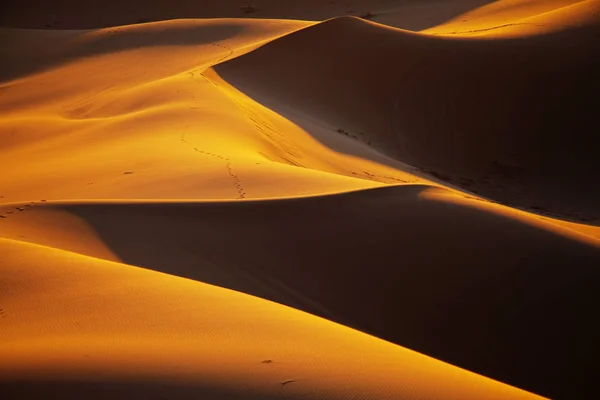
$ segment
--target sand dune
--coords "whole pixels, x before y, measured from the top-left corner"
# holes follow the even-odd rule
[[[356,19],[345,18],[332,20],[300,31],[273,42],[245,56],[217,66],[217,71],[223,78],[247,94],[302,126],[306,115],[324,125],[334,126],[356,135],[363,135],[380,151],[400,160],[429,171],[453,184],[497,200],[521,207],[546,209],[564,217],[597,222],[600,191],[590,186],[590,177],[599,175],[597,156],[593,146],[596,115],[593,98],[600,88],[596,76],[600,66],[600,58],[597,48],[598,24],[516,39],[468,39],[425,36],[393,29]]]
[[[2,303],[3,345],[0,349],[0,372],[4,392],[15,398],[45,395],[50,390],[59,398],[106,398],[106,391],[123,398],[132,395],[148,398],[281,399],[285,398],[344,399],[354,398],[469,399],[533,399],[537,397],[317,317],[251,296],[180,278],[39,246],[0,240],[3,255]]]
[[[413,30],[419,30],[436,26],[474,9],[493,2],[493,0],[446,0],[442,1],[400,0],[384,0],[376,2],[369,0],[337,0],[333,1],[313,0],[296,1],[292,0],[232,0],[222,1],[198,0],[155,0],[151,3],[139,0],[118,1],[112,0],[90,0],[84,3],[76,0],[56,0],[51,3],[33,0],[23,1],[14,1],[8,0],[5,4],[5,12],[0,15],[0,25],[13,27],[35,29],[86,29],[185,18],[266,18],[321,21],[330,18],[345,15],[360,16],[390,25]],[[555,2],[548,9],[558,7]],[[94,9],[95,13],[90,13],[89,9]],[[544,0],[536,0],[539,4]]]
[[[545,31],[551,32],[563,28],[567,28],[592,22],[598,19],[594,14],[598,7],[598,1],[591,0],[503,0],[491,2],[481,7],[475,8],[450,20],[423,31],[430,34],[491,35],[510,36],[514,30],[514,36],[522,36],[527,33],[539,33]]]
[[[594,381],[585,379],[585,371],[598,355],[589,348],[599,333],[593,320],[572,314],[593,316],[595,305],[590,301],[599,290],[597,265],[600,259],[600,240],[570,231],[496,205],[462,198],[445,191],[415,184],[332,196],[270,201],[234,203],[140,203],[36,204],[4,223],[13,238],[56,247],[52,228],[39,228],[57,223],[65,236],[82,236],[73,245],[63,244],[64,249],[144,267],[256,295],[334,320],[474,371],[534,391],[567,395],[571,387],[591,387]],[[57,213],[79,220],[78,224],[58,222]],[[556,330],[557,326],[570,326],[569,330]],[[113,251],[107,257],[104,245]],[[89,250],[80,247],[87,241]],[[575,334],[576,344],[569,340]]]
[[[0,103],[4,111],[0,119],[3,165],[19,165],[22,159],[30,160],[11,174],[0,176],[0,186],[12,188],[10,193],[1,193],[6,201],[15,202],[35,199],[150,198],[225,199],[279,197],[333,192],[379,186],[385,183],[426,182],[413,174],[414,169],[386,157],[348,137],[342,137],[331,129],[326,132],[339,147],[352,150],[353,156],[347,156],[321,144],[303,129],[232,88],[209,69],[211,65],[246,52],[259,45],[271,35],[275,37],[307,25],[294,22],[216,20],[212,21],[178,21],[107,30],[76,32],[48,57],[41,51],[45,32],[5,30],[5,37],[23,43],[16,48],[5,47],[6,56],[19,60],[7,67]],[[46,62],[45,70],[27,77],[10,80],[11,76],[41,62]],[[164,45],[153,47],[157,32],[162,32]],[[105,52],[119,42],[119,52]],[[109,67],[118,63],[119,70]]]
[[[78,2],[63,0],[54,3],[12,2],[0,14],[0,73],[0,305],[0,391],[10,398],[110,398],[321,399],[478,399],[592,398],[596,387],[593,366],[600,355],[594,318],[600,287],[599,169],[593,140],[600,66],[598,45],[600,1],[551,0],[349,1],[260,1]]]

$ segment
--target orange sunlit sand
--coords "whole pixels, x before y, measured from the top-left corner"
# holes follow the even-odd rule
[[[36,8],[16,4],[0,18],[0,296],[0,390],[10,398],[283,399],[495,399],[588,398],[597,385],[592,370],[599,355],[595,319],[600,287],[600,176],[594,128],[598,117],[592,101],[600,91],[600,0],[296,1],[166,1],[147,8],[139,1],[93,1],[94,11],[73,0],[63,0]]]

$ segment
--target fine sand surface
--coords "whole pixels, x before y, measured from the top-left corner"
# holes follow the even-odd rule
[[[255,1],[61,2],[8,2],[0,16],[0,95],[0,391],[2,398],[297,399],[591,399],[596,391],[599,328],[595,322],[600,290],[600,170],[595,142],[597,110],[593,101],[600,91],[600,0]]]
[[[209,18],[286,19],[319,21],[345,15],[360,16],[390,25],[412,30],[420,30],[437,26],[458,16],[494,2],[493,0],[312,0],[154,0],[150,2],[143,0],[88,0],[84,2],[77,0],[56,0],[49,2],[42,0],[6,0],[3,4],[3,12],[0,16],[0,25],[14,27],[40,29],[79,29],[96,28],[184,18]],[[578,0],[554,0],[550,6],[539,5],[530,12],[537,15],[542,10],[558,8],[557,4],[574,3]],[[530,11],[519,12],[519,16]],[[540,0],[535,0],[536,3],[544,3]]]

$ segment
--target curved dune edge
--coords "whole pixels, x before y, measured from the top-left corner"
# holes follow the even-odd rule
[[[347,399],[353,396],[386,399],[453,399],[457,397],[467,399],[533,399],[539,397],[451,366],[353,330],[292,309],[243,294],[167,275],[52,249],[2,239],[3,271],[0,287],[3,293],[2,306],[3,345],[0,349],[0,385],[16,398],[23,395],[39,395],[48,388],[62,398],[76,398],[80,395],[101,396],[93,391],[97,384],[110,389],[113,395],[133,394],[147,398],[162,398],[166,389],[170,398],[187,398],[191,395],[241,399],[264,398],[272,399],[297,398]]]
[[[596,48],[599,13],[590,15],[590,24],[566,29],[562,26],[536,33],[527,27],[519,38],[438,36],[412,33],[353,18],[332,19],[285,36],[241,57],[216,65],[214,69],[220,78],[262,104],[309,131],[315,126],[338,127],[338,131],[368,144],[395,159],[417,167],[455,186],[516,207],[544,210],[563,218],[585,223],[598,221],[598,192],[590,189],[590,177],[598,176],[591,129],[596,118],[592,100],[597,92],[596,77],[600,62]],[[599,1],[580,3],[545,15],[570,15],[572,9],[578,10],[574,15],[586,15],[590,9],[598,9]]]
[[[600,9],[600,2],[596,0],[503,0],[493,2],[468,12],[437,26],[421,31],[422,33],[438,35],[457,35],[466,36],[479,35],[499,37],[521,36],[533,34],[538,34],[584,26],[588,24],[593,24],[597,19],[594,13]]]
[[[176,21],[88,32],[75,32],[49,57],[32,45],[31,36],[44,38],[44,32],[14,34],[24,42],[16,51],[28,52],[47,64],[43,71],[9,83],[3,88],[0,105],[6,111],[0,119],[1,163],[12,168],[13,173],[0,176],[0,186],[11,190],[0,193],[0,203],[32,200],[139,198],[219,199],[272,198],[329,193],[382,186],[388,183],[429,182],[415,174],[412,168],[383,156],[370,148],[328,128],[324,133],[330,140],[353,154],[343,154],[315,140],[309,132],[237,91],[212,73],[211,65],[243,54],[266,40],[306,25],[298,22],[216,20],[212,21]],[[120,51],[112,53],[108,50],[117,44]],[[106,68],[118,64],[119,70]]]
[[[576,383],[584,392],[589,384],[584,371],[574,367],[565,372],[559,365],[584,365],[597,355],[586,347],[598,333],[592,322],[575,316],[592,313],[593,297],[597,290],[600,240],[502,206],[463,198],[443,189],[419,185],[404,185],[318,197],[232,202],[66,202],[36,203],[2,221],[4,237],[53,246],[99,258],[139,266],[259,296],[351,326],[450,363],[534,392],[564,395]],[[569,326],[579,335],[576,346],[566,337],[569,333],[552,329],[556,326]],[[55,234],[55,226],[61,226],[60,235]]]
[[[411,32],[353,18],[337,18],[322,22],[248,19],[180,20],[79,31],[0,30],[0,56],[11,61],[0,66],[0,170],[0,210],[0,323],[8,322],[7,346],[0,347],[0,386],[15,397],[41,396],[49,390],[69,398],[100,397],[108,387],[121,397],[190,398],[202,395],[225,399],[276,398],[348,399],[353,398],[532,398],[536,396],[441,362],[446,362],[554,399],[596,392],[589,368],[598,358],[594,317],[599,289],[600,229],[597,224],[596,158],[587,126],[596,119],[593,105],[600,62],[596,56],[599,0],[458,1],[434,16],[415,19]],[[369,18],[377,22],[411,20],[404,8],[380,10]],[[547,167],[520,182],[520,173],[537,162]],[[501,200],[544,217],[490,202]],[[491,169],[481,163],[488,158],[496,161]]]
[[[33,226],[40,241],[34,243],[74,252],[84,255],[98,257],[84,247],[79,251],[70,246],[78,244],[78,240],[71,240],[77,238],[93,237],[101,244],[101,239],[95,232],[66,210],[71,206],[148,206],[195,206],[199,207],[225,205],[233,205],[238,202],[227,199],[207,200],[164,199],[102,199],[49,201],[45,199],[26,203],[8,203],[0,204],[0,214],[3,218],[3,233],[0,237],[21,241],[16,232],[30,232],[29,226]],[[408,184],[385,188],[379,187],[381,193],[419,192],[420,199],[445,202],[495,215],[531,226],[568,239],[594,246],[600,246],[600,227],[574,223],[554,218],[544,217],[502,205],[479,197],[466,195],[450,188],[418,184]],[[344,192],[328,193],[317,196],[313,195],[280,197],[275,199],[270,197],[249,199],[242,201],[246,206],[294,202],[315,198],[344,197],[351,197],[362,192],[374,194],[378,192],[376,188],[358,189]],[[67,239],[61,242],[50,243],[45,240],[59,239],[66,234]],[[103,258],[114,261],[105,249]],[[60,232],[53,232],[53,226],[61,226]]]
[[[283,4],[278,0],[262,0],[259,5],[249,6],[246,0],[228,0],[217,3],[209,0],[179,1],[156,0],[151,8],[140,0],[130,0],[125,3],[117,0],[90,0],[86,5],[74,0],[58,0],[51,5],[39,4],[34,9],[18,2],[7,8],[0,18],[0,25],[31,29],[84,29],[144,23],[185,18],[228,18],[263,19],[268,18],[319,21],[343,15],[361,16],[376,22],[408,30],[417,31],[442,27],[458,28],[495,25],[521,20],[582,2],[587,0],[460,0],[430,1],[388,0],[376,5],[370,0],[350,0],[342,2],[324,2],[320,0],[305,0],[301,3],[291,2]],[[96,13],[88,13],[91,7]]]

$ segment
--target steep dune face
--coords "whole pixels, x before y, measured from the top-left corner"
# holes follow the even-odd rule
[[[3,56],[13,61],[0,68],[5,81],[0,92],[0,166],[12,172],[0,176],[2,202],[63,199],[116,198],[227,199],[281,197],[334,192],[380,186],[385,183],[422,182],[404,166],[347,137],[338,137],[331,128],[324,133],[355,156],[347,156],[319,143],[303,129],[232,88],[210,70],[212,65],[248,52],[267,41],[310,25],[302,22],[253,20],[245,21],[227,19],[204,21],[175,21],[90,31],[56,32],[4,30],[0,37],[6,42],[13,41],[15,45],[2,47]],[[48,45],[58,40],[49,53]]]
[[[340,400],[356,398],[399,399],[541,399],[534,395],[468,372],[332,322],[261,299],[198,282],[49,248],[0,239],[0,251],[3,255],[0,288],[2,295],[0,313],[3,341],[0,351],[0,389],[6,399],[39,398],[53,397],[67,399],[89,398],[104,399],[110,391],[111,398],[186,399],[315,399]]]
[[[277,40],[247,55],[218,66],[215,70],[226,80],[272,109],[280,111],[300,125],[304,115],[352,133],[364,135],[376,148],[405,162],[431,171],[449,182],[498,200],[522,207],[537,207],[584,220],[598,220],[597,209],[600,193],[589,184],[599,176],[593,144],[596,114],[593,98],[600,88],[597,77],[600,66],[597,37],[600,31],[597,23],[551,33],[515,38],[473,39],[419,35],[393,29],[356,19],[342,18],[323,23]],[[599,2],[590,3],[597,9]]]
[[[124,262],[249,293],[329,318],[481,374],[554,398],[569,398],[574,386],[586,394],[596,384],[586,371],[599,355],[592,345],[599,332],[592,318],[599,279],[600,241],[492,204],[464,199],[441,189],[410,185],[322,197],[241,203],[125,204],[77,204],[37,205],[5,222],[15,239],[20,234],[41,245],[54,237],[26,227],[43,225],[47,213],[66,213],[81,221]],[[96,239],[89,238],[89,249],[98,255]],[[61,224],[67,232],[70,225]]]

